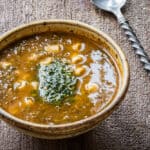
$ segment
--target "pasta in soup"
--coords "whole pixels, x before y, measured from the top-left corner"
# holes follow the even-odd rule
[[[88,117],[100,111],[114,98],[118,88],[118,72],[113,60],[106,52],[104,47],[84,37],[76,35],[63,33],[43,33],[20,40],[1,51],[0,60],[0,106],[9,113],[21,119],[35,123],[46,124],[60,124],[74,122]]]

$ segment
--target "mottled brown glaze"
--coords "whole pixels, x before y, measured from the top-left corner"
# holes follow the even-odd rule
[[[106,106],[103,110],[96,114],[92,116],[82,120],[71,123],[64,124],[58,125],[46,125],[33,123],[22,120],[15,117],[5,111],[1,108],[0,109],[0,118],[2,119],[12,126],[15,127],[20,130],[27,134],[37,137],[47,139],[60,139],[75,136],[83,133],[93,128],[111,114],[117,107],[123,99],[127,91],[129,83],[129,67],[126,58],[124,54],[120,48],[109,36],[102,32],[90,26],[80,22],[75,21],[61,20],[48,20],[46,21],[41,21],[35,22],[25,25],[23,25],[12,30],[6,33],[0,37],[0,50],[1,50],[11,43],[15,42],[15,41],[25,37],[39,33],[48,32],[66,32],[66,33],[70,32],[79,35],[81,35],[92,40],[93,40],[98,43],[100,40],[102,44],[103,43],[107,43],[107,48],[106,46],[107,51],[112,58],[114,59],[117,66],[119,70],[120,74],[119,79],[120,77],[119,88],[118,93],[117,93],[115,98],[109,103]]]

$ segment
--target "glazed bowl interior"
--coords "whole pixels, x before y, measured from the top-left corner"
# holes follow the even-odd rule
[[[19,119],[6,112],[6,111],[1,108],[0,109],[0,114],[1,118],[8,122],[14,122],[17,124],[22,124],[28,126],[32,128],[41,128],[48,129],[53,128],[58,129],[58,134],[62,127],[67,129],[68,128],[77,126],[90,123],[91,121],[96,122],[92,124],[94,125],[98,124],[97,123],[96,119],[100,117],[99,122],[108,116],[121,101],[123,98],[127,90],[129,82],[129,69],[127,61],[125,56],[121,49],[119,47],[109,36],[102,32],[90,26],[80,22],[74,21],[56,20],[53,20],[49,21],[42,21],[31,23],[30,24],[21,26],[10,31],[6,33],[0,37],[0,50],[4,49],[7,46],[12,43],[16,42],[16,41],[29,36],[41,33],[50,32],[59,32],[76,34],[77,35],[82,36],[102,45],[102,47],[105,47],[106,51],[113,60],[117,68],[119,75],[119,87],[116,95],[113,100],[108,103],[101,111],[94,115],[85,119],[71,123],[56,125],[49,125],[39,124],[33,123]]]

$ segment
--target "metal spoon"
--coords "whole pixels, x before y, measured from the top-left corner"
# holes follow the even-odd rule
[[[124,30],[126,35],[127,35],[128,38],[131,43],[132,46],[135,51],[136,54],[140,57],[140,61],[143,63],[144,67],[144,69],[150,72],[150,59],[146,53],[143,47],[138,39],[136,35],[131,27],[128,22],[123,15],[121,11],[121,8],[125,5],[126,1],[127,0],[91,0],[92,3],[97,6],[97,7],[109,12],[113,13],[116,17],[120,25]]]

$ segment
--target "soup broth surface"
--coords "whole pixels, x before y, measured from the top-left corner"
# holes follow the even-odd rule
[[[35,35],[31,37],[21,40],[13,44],[1,51],[0,58],[0,106],[5,110],[11,114],[17,117],[27,121],[44,124],[59,124],[72,122],[80,120],[88,117],[102,110],[114,97],[117,91],[118,87],[118,73],[116,68],[112,60],[105,52],[105,47],[102,47],[100,43],[98,45],[92,41],[80,36],[76,35],[69,34],[63,33],[42,33],[44,34]],[[71,97],[68,101],[64,101],[59,105],[52,104],[47,102],[43,101],[39,93],[39,76],[38,76],[40,64],[45,65],[49,64],[55,59],[60,60],[64,60],[68,62],[72,67],[74,71],[74,74],[78,80],[75,95]]]

